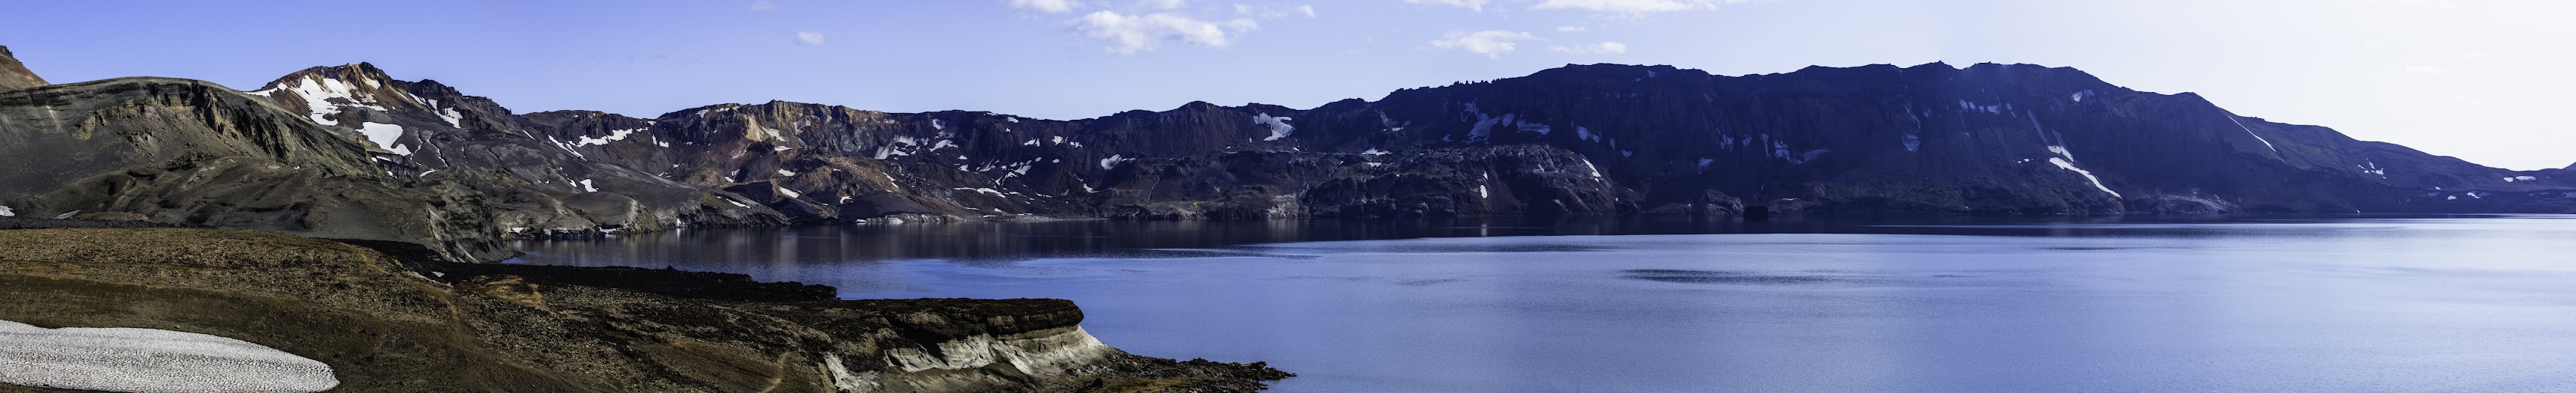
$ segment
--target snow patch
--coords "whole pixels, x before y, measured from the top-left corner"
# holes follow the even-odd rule
[[[2075,102],[2079,103],[2092,96],[2096,93],[2092,90],[2084,90],[2071,94],[2070,99]]]
[[[1286,137],[1294,133],[1295,128],[1285,122],[1294,119],[1287,117],[1276,117],[1263,113],[1259,113],[1252,120],[1257,124],[1265,125],[1270,129],[1271,135],[1264,139],[1266,141],[1278,140]]]
[[[780,176],[793,177],[798,175],[795,173],[784,169],[780,169],[775,172]]]
[[[586,192],[597,192],[597,190],[593,184],[593,181],[590,179],[585,179],[577,182],[582,188]]]
[[[997,190],[990,188],[964,188],[954,188],[954,190],[963,190],[974,191],[982,193],[986,193],[998,196],[1003,196],[1004,194]]]
[[[1390,154],[1390,152],[1380,150],[1374,148],[1370,148],[1358,154],[1367,155],[1383,155]]]
[[[2277,148],[2266,139],[2257,134],[2244,125],[2233,115],[2231,114],[2226,116],[2237,125],[2245,132],[2265,144],[2268,149],[2276,153],[2278,152]]]
[[[791,189],[784,187],[779,187],[778,190],[784,195],[790,198],[801,198],[802,194],[795,191]]]
[[[0,319],[0,383],[17,385],[103,391],[140,392],[320,392],[339,386],[328,364],[251,342],[205,334],[143,328],[44,328]]]
[[[2000,114],[2006,109],[2004,105],[1983,105],[1964,99],[1960,99],[1957,103],[1960,111],[1967,112],[1985,112],[1989,114]]]
[[[587,136],[581,136],[571,144],[575,146],[605,145],[611,142],[622,140],[632,134],[644,130],[642,129],[624,129],[622,130],[612,130],[608,136],[600,138],[594,138]],[[774,129],[771,132],[773,138],[776,137]]]
[[[1099,165],[1103,170],[1108,170],[1113,169],[1118,165],[1125,162],[1134,160],[1131,158],[1124,158],[1120,155],[1114,155],[1110,157],[1100,160]]]
[[[381,147],[391,150],[396,140],[404,134],[404,130],[400,125],[382,123],[362,122],[359,131],[370,141]],[[399,153],[409,155],[408,151]]]
[[[0,205],[0,217],[13,217],[17,214],[10,208],[4,205]]]
[[[2087,178],[2089,182],[2100,190],[2110,194],[2115,197],[2121,197],[2121,194],[2109,189],[2102,183],[2098,179],[2095,175],[2086,170],[2080,168],[2063,158],[2056,157],[2052,157],[2048,160],[2053,164],[2061,168],[2074,172]]]
[[[1902,133],[1900,136],[1903,147],[1910,152],[1919,152],[1920,144],[1920,137],[1914,133]]]
[[[436,113],[441,119],[449,123],[454,127],[462,128],[461,121],[463,117],[461,113],[452,108],[441,108]],[[430,101],[434,104],[435,100]]]

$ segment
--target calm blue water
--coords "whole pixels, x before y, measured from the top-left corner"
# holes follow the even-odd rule
[[[849,298],[1071,298],[1086,309],[1086,328],[1113,346],[1150,356],[1267,362],[1301,375],[1274,385],[1283,392],[1970,391],[1974,392],[2287,391],[2340,392],[2576,391],[2576,219],[2559,215],[2453,218],[2328,218],[2182,221],[2092,220],[1880,223],[1568,222],[1534,224],[1492,221],[1380,222],[950,224],[913,227],[825,227],[685,233],[608,241],[527,243],[530,264],[673,266],[839,286]]]

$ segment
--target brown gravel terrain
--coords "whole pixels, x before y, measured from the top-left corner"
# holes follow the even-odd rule
[[[208,334],[249,341],[327,363],[342,382],[337,391],[360,392],[861,392],[993,391],[1014,392],[1235,392],[1260,390],[1264,381],[1290,376],[1262,365],[1170,360],[1131,355],[1102,344],[1080,329],[1083,313],[1069,301],[1049,299],[937,299],[848,301],[810,298],[816,286],[764,284],[694,273],[626,269],[605,279],[584,276],[578,270],[442,272],[438,263],[410,263],[367,247],[265,231],[174,228],[0,230],[0,306],[0,319],[49,327],[142,327]],[[678,296],[615,288],[643,282]],[[54,391],[0,384],[0,391]],[[706,284],[711,291],[668,290]]]

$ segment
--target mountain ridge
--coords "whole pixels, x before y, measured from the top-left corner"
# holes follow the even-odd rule
[[[0,134],[87,144],[110,143],[65,130],[63,102],[112,98],[178,110],[236,112],[261,119],[301,119],[272,128],[332,136],[342,142],[221,150],[174,150],[111,161],[56,160],[63,174],[155,173],[214,158],[268,166],[299,154],[344,157],[315,171],[277,172],[263,182],[321,180],[376,184],[389,194],[442,194],[444,209],[482,212],[482,223],[456,223],[455,234],[395,236],[489,257],[499,247],[478,237],[572,237],[705,226],[1048,217],[1142,219],[1650,214],[1732,215],[1751,210],[1815,214],[2415,213],[2576,212],[2576,178],[2567,170],[2509,171],[2386,143],[2355,140],[2331,129],[2239,116],[2193,93],[2164,94],[2127,89],[2073,68],[2010,64],[1808,67],[1793,72],[1726,76],[1666,65],[1572,64],[1516,77],[1393,90],[1378,100],[1344,99],[1304,109],[1257,103],[1229,107],[1198,100],[1164,111],[1132,110],[1083,119],[1047,120],[983,111],[887,112],[791,101],[705,105],[643,118],[579,109],[520,113],[434,80],[404,81],[364,62],[299,70],[231,99],[189,104],[187,87],[213,84],[179,79],[57,85],[0,93]],[[187,225],[230,222],[166,210],[168,196],[125,194],[109,205],[93,197],[106,182],[55,188],[31,181],[0,192],[0,204],[27,215],[110,212]],[[79,129],[129,129],[120,149],[170,147],[152,139],[230,134],[229,122],[202,116],[141,124],[106,105],[77,112]]]

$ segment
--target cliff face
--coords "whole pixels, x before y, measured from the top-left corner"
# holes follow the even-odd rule
[[[953,299],[838,301],[826,289],[814,299],[738,300],[739,296],[679,297],[559,282],[602,272],[470,273],[439,271],[440,263],[404,260],[357,246],[259,231],[187,229],[37,229],[0,231],[0,283],[0,319],[48,327],[147,327],[235,338],[319,361],[331,367],[342,391],[387,392],[507,391],[512,392],[933,392],[956,391],[1037,392],[1117,391],[1106,386],[1157,386],[1223,392],[1258,390],[1259,381],[1287,376],[1258,365],[1181,362],[1130,355],[1104,345],[1081,329],[1082,312],[1062,299],[979,300]],[[706,284],[685,279],[660,281],[657,289]],[[622,274],[705,275],[644,270]]]

